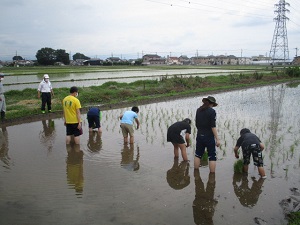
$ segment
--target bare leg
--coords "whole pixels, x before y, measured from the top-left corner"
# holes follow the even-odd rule
[[[248,173],[248,165],[244,165],[243,168],[243,172]]]
[[[91,128],[89,128],[89,132],[92,132],[94,130]]]
[[[209,168],[211,173],[215,173],[216,165],[216,161],[209,161]]]
[[[258,167],[258,171],[261,177],[262,177],[266,176],[265,171],[263,167]]]
[[[178,144],[174,143],[172,143],[174,147],[174,158],[179,158],[179,152],[178,148],[179,148]]]
[[[128,142],[128,136],[124,137],[124,144],[127,144]]]
[[[134,142],[134,136],[130,136],[130,144],[133,144]]]
[[[75,138],[74,136],[74,140],[75,144],[79,145],[80,143],[80,136],[76,136]]]
[[[70,136],[66,136],[66,143],[67,145],[70,144],[71,140],[71,136],[69,135]]]
[[[102,132],[102,128],[100,126],[98,129],[98,132],[101,136]]]
[[[186,149],[186,145],[184,144],[178,144],[179,148],[180,148],[182,157],[184,161],[188,161],[187,153]]]
[[[194,157],[194,169],[199,169],[200,165],[201,161],[200,163],[200,158],[196,157]]]

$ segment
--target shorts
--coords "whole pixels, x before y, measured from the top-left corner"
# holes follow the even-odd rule
[[[91,128],[99,128],[101,127],[100,122],[100,120],[99,115],[88,115],[87,117],[88,123],[88,127]]]
[[[195,157],[197,157],[201,159],[204,153],[205,149],[206,147],[207,149],[209,161],[215,161],[217,160],[216,155],[216,144],[214,136],[207,136],[199,134],[197,134],[196,142],[196,146]]]
[[[262,152],[258,144],[252,144],[248,146],[247,147],[242,149],[243,153],[243,161],[244,165],[249,165],[250,163],[250,158],[251,154],[252,154],[254,165],[258,167],[263,167],[263,163]]]
[[[185,142],[184,138],[179,134],[169,133],[168,131],[167,136],[167,142],[169,142],[177,144],[184,144]]]
[[[74,137],[76,137],[82,135],[82,129],[79,130],[77,127],[78,127],[78,123],[74,124],[66,124],[66,135],[69,136],[74,135]]]
[[[120,128],[121,126],[123,137],[127,137],[129,133],[129,137],[130,135],[131,137],[135,135],[134,134],[133,125],[128,124],[124,123],[121,123]]]

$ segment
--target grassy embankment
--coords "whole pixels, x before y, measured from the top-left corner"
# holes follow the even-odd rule
[[[172,97],[176,98],[211,92],[223,91],[269,84],[278,83],[298,80],[299,76],[292,76],[283,70],[271,72],[262,67],[257,67],[257,72],[243,74],[223,76],[209,76],[204,78],[196,76],[185,78],[178,76],[163,76],[158,80],[142,80],[130,83],[126,83],[108,82],[100,86],[85,87],[79,88],[79,98],[83,107],[87,107],[93,105],[100,105],[104,104],[103,108],[113,107],[121,104],[130,106],[134,104],[141,104],[145,102],[150,102]],[[40,114],[40,101],[37,97],[37,93],[36,89],[27,89],[20,91],[15,90],[6,92],[7,111],[6,115],[8,120],[12,120]],[[30,67],[26,68],[2,68],[1,71],[8,74],[14,74],[25,75],[35,70],[39,74],[47,73],[52,74],[56,73],[85,72],[101,71],[111,69],[137,69],[137,67],[116,68],[110,67],[106,68],[92,67],[38,67],[34,68]],[[63,98],[69,94],[69,88],[54,88],[55,96],[52,101],[53,112],[61,111],[62,107],[61,102]],[[152,69],[170,69],[170,67],[153,67]],[[236,69],[251,69],[246,67],[233,67]],[[233,69],[228,66],[219,69]],[[192,67],[180,67],[180,69],[186,69]],[[141,67],[138,69],[145,69],[145,67]],[[172,70],[177,67],[171,67]],[[73,84],[70,81],[70,86]]]

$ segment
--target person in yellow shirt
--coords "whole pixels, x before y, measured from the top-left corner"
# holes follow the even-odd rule
[[[64,123],[66,127],[66,144],[70,144],[71,140],[71,137],[74,136],[74,140],[75,144],[80,144],[80,135],[82,134],[81,115],[80,110],[81,106],[80,102],[77,98],[78,94],[78,88],[74,86],[70,88],[70,95],[64,98],[62,103],[63,107]]]

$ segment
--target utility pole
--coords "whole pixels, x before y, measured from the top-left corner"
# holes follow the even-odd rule
[[[289,58],[288,41],[286,25],[286,20],[290,19],[284,14],[290,10],[286,9],[286,6],[290,6],[290,4],[286,2],[284,1],[286,0],[279,0],[279,3],[274,5],[277,9],[273,12],[278,15],[274,18],[274,21],[276,21],[271,48],[270,53],[270,59],[271,57],[273,64],[275,61],[279,62],[283,62],[285,63]]]
[[[296,46],[295,51],[296,49],[296,55],[295,55],[297,58],[297,53],[298,49]]]
[[[243,50],[241,48],[241,62],[243,65],[243,60],[242,56],[243,54]]]

